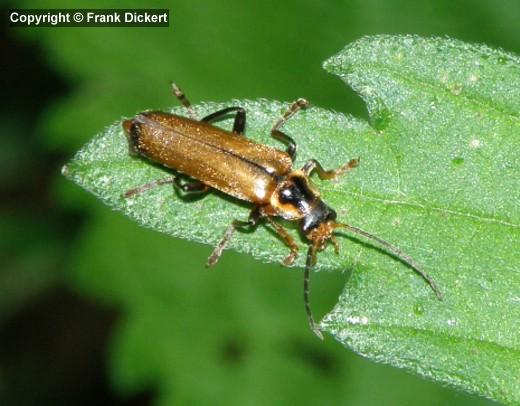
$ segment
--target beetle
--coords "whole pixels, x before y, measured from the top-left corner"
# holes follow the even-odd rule
[[[172,83],[172,91],[188,112],[188,117],[157,111],[146,111],[122,122],[122,126],[128,141],[130,154],[144,158],[175,171],[175,176],[151,182],[124,193],[127,198],[159,185],[172,184],[181,191],[188,193],[206,193],[214,189],[253,205],[247,221],[235,220],[231,223],[208,259],[207,266],[215,265],[236,230],[253,230],[263,219],[289,248],[290,252],[283,261],[283,265],[290,266],[298,255],[298,246],[293,238],[281,224],[273,219],[277,217],[297,223],[300,231],[308,243],[304,275],[304,303],[308,321],[312,330],[318,337],[323,338],[312,314],[309,298],[310,269],[315,265],[317,253],[322,250],[331,242],[339,254],[339,246],[333,231],[341,228],[375,241],[413,269],[427,282],[441,301],[442,295],[434,281],[412,258],[390,243],[359,228],[336,221],[337,213],[322,200],[319,192],[309,178],[314,171],[320,179],[329,180],[344,174],[359,165],[359,159],[353,159],[337,169],[325,170],[317,160],[312,159],[306,162],[301,169],[293,169],[297,147],[295,141],[281,130],[284,124],[300,110],[308,107],[309,102],[301,98],[295,101],[273,126],[271,136],[287,145],[285,151],[252,141],[244,136],[246,121],[246,112],[244,108],[236,106],[221,109],[198,120],[190,103],[179,87]],[[235,115],[232,130],[228,131],[216,126],[211,123],[231,114]],[[187,176],[193,180],[184,184],[179,174]]]

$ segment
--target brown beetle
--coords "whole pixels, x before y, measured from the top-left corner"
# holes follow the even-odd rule
[[[231,107],[223,109],[197,120],[189,102],[178,86],[172,84],[173,92],[189,113],[190,118],[157,111],[144,112],[122,123],[129,143],[130,153],[146,158],[194,179],[192,183],[182,183],[179,176],[158,180],[128,191],[124,196],[129,197],[158,185],[173,184],[182,191],[203,193],[215,189],[254,205],[247,221],[234,220],[208,259],[208,265],[215,265],[235,230],[255,227],[264,219],[280,237],[291,250],[283,262],[284,266],[292,264],[298,253],[298,247],[292,236],[272,218],[277,217],[297,222],[302,233],[309,242],[304,275],[304,302],[309,323],[313,331],[322,339],[322,335],[313,318],[309,302],[309,273],[316,261],[317,252],[323,250],[330,240],[338,254],[339,246],[333,233],[336,228],[342,228],[376,241],[411,267],[427,281],[440,300],[442,295],[431,277],[423,271],[415,261],[395,246],[358,228],[336,221],[336,212],[322,201],[319,193],[308,179],[314,170],[321,179],[332,179],[356,167],[359,161],[355,158],[336,170],[326,170],[313,158],[297,171],[292,167],[296,152],[296,145],[293,139],[280,130],[284,123],[299,110],[307,107],[309,102],[299,98],[275,124],[271,131],[271,136],[287,145],[286,152],[249,140],[243,135],[246,122],[246,111],[240,107]],[[231,132],[209,124],[230,114],[235,113],[233,128]]]

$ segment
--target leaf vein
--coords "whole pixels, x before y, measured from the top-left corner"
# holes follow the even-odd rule
[[[426,87],[432,90],[432,93],[442,93],[457,102],[461,107],[465,108],[469,105],[492,112],[496,113],[509,119],[509,121],[516,123],[520,122],[520,116],[490,103],[488,100],[479,98],[462,92],[455,95],[452,91],[436,82],[432,82],[420,77],[412,72],[406,72],[406,76],[398,70],[389,65],[382,63],[375,63],[359,63],[358,65],[364,76],[368,75],[366,71],[372,69],[376,71],[386,71],[398,78],[403,82],[408,83],[414,83],[420,86]]]
[[[399,200],[382,198],[352,191],[340,190],[334,190],[335,193],[346,194],[357,197],[378,202],[387,205],[399,205],[411,207],[418,209],[434,211],[446,214],[469,218],[480,221],[498,224],[514,228],[520,228],[520,224],[494,218],[471,213],[467,213],[447,208],[426,205]]]

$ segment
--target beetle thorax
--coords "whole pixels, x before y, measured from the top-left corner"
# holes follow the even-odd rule
[[[294,171],[278,182],[278,184],[270,200],[271,205],[278,215],[287,220],[293,221],[301,219],[308,215],[316,204],[320,200],[319,193],[314,189],[305,175],[299,171]]]

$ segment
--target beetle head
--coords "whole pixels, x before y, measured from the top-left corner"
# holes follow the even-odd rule
[[[324,249],[329,239],[334,245],[337,252],[339,247],[335,238],[333,234],[334,229],[337,227],[337,223],[333,220],[323,220],[317,224],[314,228],[310,229],[305,235],[310,242],[312,246],[314,246],[315,251],[320,251]]]

